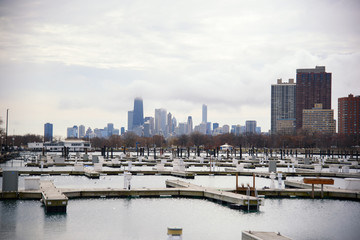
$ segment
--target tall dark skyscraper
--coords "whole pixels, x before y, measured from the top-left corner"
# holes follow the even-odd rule
[[[302,128],[302,124],[303,112],[304,109],[312,109],[315,104],[321,103],[324,109],[331,109],[331,92],[332,74],[326,72],[324,66],[316,66],[316,69],[297,69],[296,80],[296,128],[298,129]]]
[[[140,126],[144,124],[143,105],[143,100],[140,98],[135,98],[134,102],[133,119],[133,128]]]
[[[338,132],[341,134],[347,134],[345,135],[354,134],[359,134],[360,132],[360,96],[355,96],[349,93],[348,97],[343,97],[338,99]]]
[[[53,137],[53,124],[49,123],[45,123],[47,124],[44,124],[44,141],[52,141]]]

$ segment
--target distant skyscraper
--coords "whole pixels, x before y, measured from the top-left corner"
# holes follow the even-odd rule
[[[163,135],[166,131],[167,121],[167,111],[164,109],[162,109],[161,114],[161,128]]]
[[[271,85],[271,133],[277,133],[277,121],[287,119],[295,122],[295,113],[296,91],[296,85],[293,79],[289,79],[289,83],[282,83],[282,79],[278,79],[276,84]]]
[[[144,119],[144,123],[147,122],[149,122],[150,125],[149,128],[150,135],[154,134],[155,130],[154,128],[155,124],[154,119],[153,117],[145,117]]]
[[[172,125],[172,114],[169,112],[167,115],[167,135],[171,134],[173,132]]]
[[[84,125],[80,125],[79,128],[79,138],[84,138],[85,136],[85,126]]]
[[[135,98],[134,102],[133,117],[133,128],[139,126],[143,125],[144,124],[143,109],[143,100],[140,98]]]
[[[155,118],[154,127],[155,133],[153,134],[158,134],[161,130],[161,109],[155,109]]]
[[[107,136],[109,137],[113,135],[114,131],[114,124],[112,123],[108,123],[107,126]]]
[[[324,66],[316,66],[316,69],[297,69],[296,82],[296,128],[299,129],[303,126],[302,119],[303,121],[303,109],[312,109],[315,104],[321,103],[324,109],[331,109],[331,92],[332,74],[326,72]]]
[[[67,138],[78,138],[78,127],[75,125],[72,127],[67,128]]]
[[[125,127],[121,127],[121,134],[122,136],[125,132]]]
[[[192,116],[188,116],[187,127],[187,134],[191,134],[193,130],[193,125]]]
[[[44,141],[52,141],[53,137],[53,124],[49,123],[45,123],[47,124],[44,124]]]
[[[229,133],[230,129],[229,125],[223,125],[221,133],[225,134]]]
[[[86,136],[87,138],[91,138],[95,136],[94,135],[92,130],[89,126],[88,129],[86,131]]]
[[[355,96],[355,97],[351,94],[349,94],[348,97],[339,98],[338,101],[338,132],[341,134],[347,134],[345,135],[354,134],[360,134],[360,96]]]
[[[143,134],[144,132],[144,137],[149,137],[151,136],[150,127],[150,121],[148,120],[149,121],[145,121],[143,127],[144,125]]]
[[[236,125],[235,131],[235,135],[240,135],[241,133],[241,125]]]
[[[231,128],[230,132],[235,135],[236,133],[236,125],[232,125]]]
[[[256,133],[256,121],[253,120],[249,120],[245,122],[246,132],[247,133],[254,133],[252,134]]]
[[[207,122],[206,125],[206,134],[211,134],[211,122]]]
[[[164,109],[155,109],[155,133],[158,134],[164,134],[166,131],[166,119],[167,111]]]
[[[187,123],[179,123],[179,130],[178,135],[188,134],[187,133]]]
[[[213,123],[213,131],[217,129],[218,127],[219,129],[219,123]]]
[[[329,134],[332,134],[336,132],[336,123],[334,119],[334,113],[332,109],[324,109],[322,108],[322,104],[315,104],[314,108],[310,109],[304,109],[303,112],[303,129],[307,130],[311,132],[317,132]]]
[[[203,104],[202,107],[202,121],[203,123],[207,123],[207,105]]]
[[[131,111],[128,111],[128,131],[132,131],[133,127],[133,113],[135,112]]]

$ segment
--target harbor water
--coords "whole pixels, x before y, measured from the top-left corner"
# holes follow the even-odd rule
[[[359,221],[360,217],[360,206],[358,202],[338,200],[281,199],[266,199],[266,203],[259,212],[250,212],[234,210],[220,204],[201,199],[175,198],[112,198],[108,199],[70,199],[68,206],[67,213],[57,214],[46,214],[40,202],[33,200],[6,200],[0,201],[0,239],[7,239],[159,239],[166,239],[166,233],[167,227],[183,227],[183,239],[189,240],[196,239],[241,239],[241,230],[275,231],[294,239],[357,239],[360,235]]]

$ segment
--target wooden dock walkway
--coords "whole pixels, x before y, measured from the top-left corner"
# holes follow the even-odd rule
[[[245,171],[185,171],[186,174],[183,177],[178,174],[172,174],[173,171],[169,170],[160,171],[156,170],[131,170],[130,172],[134,175],[164,175],[180,177],[184,178],[192,178],[198,175],[203,176],[211,175],[222,176],[228,175],[251,176],[254,174],[258,177],[268,178],[271,175],[267,172]],[[102,169],[102,171],[94,171],[90,169],[85,167],[84,171],[64,170],[51,170],[47,169],[37,170],[32,169],[26,170],[19,170],[19,175],[79,175],[83,175],[90,178],[99,178],[100,174],[111,175],[116,175],[123,174],[124,170],[117,169],[111,170]],[[321,177],[354,178],[360,178],[360,173],[341,173],[319,172],[306,172],[298,171],[296,172],[282,172],[283,179],[287,177],[301,176],[314,177]],[[2,170],[0,170],[0,176],[2,176]],[[276,176],[277,179],[277,173]]]
[[[68,204],[68,198],[58,189],[57,189],[52,181],[40,181],[41,198],[45,206],[46,211],[49,212],[66,212],[67,202]]]
[[[262,199],[256,197],[224,191],[214,188],[208,187],[204,187],[193,184],[178,180],[166,180],[166,187],[182,188],[195,190],[203,192],[205,198],[215,201],[218,201],[227,204],[232,208],[244,209],[255,210],[259,210],[259,207],[262,203]]]

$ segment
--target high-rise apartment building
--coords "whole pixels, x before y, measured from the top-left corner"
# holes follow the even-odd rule
[[[282,79],[278,79],[276,84],[271,85],[271,133],[273,134],[278,133],[277,128],[277,122],[280,120],[288,120],[287,122],[291,121],[295,122],[295,114],[296,92],[296,84],[294,83],[294,79],[289,79],[288,83],[282,81]],[[290,130],[290,134],[296,129],[294,127],[293,131]]]
[[[133,128],[135,127],[142,126],[144,123],[143,106],[143,100],[140,98],[135,98],[134,102],[133,117]]]
[[[294,134],[295,128],[296,130],[295,119],[278,119],[276,122],[276,133],[286,135],[290,135]]]
[[[323,105],[323,109],[331,109],[331,93],[332,75],[331,73],[327,73],[324,66],[316,66],[315,69],[297,69],[296,82],[296,128],[299,129],[303,127],[303,109],[312,109],[314,105],[319,103]]]
[[[52,141],[53,137],[53,124],[49,123],[45,123],[47,124],[44,124],[44,142],[48,141]]]
[[[323,109],[322,104],[315,104],[313,108],[311,109],[304,109],[303,112],[303,128],[304,130],[308,130],[310,132],[317,132],[327,134],[332,134],[336,132],[336,123],[334,119],[334,111],[331,109]]]
[[[203,104],[202,107],[202,123],[207,123],[207,105]]]
[[[338,131],[339,133],[348,135],[351,134],[359,134],[360,132],[360,96],[355,96],[355,97],[351,94],[349,94],[348,97],[339,98],[338,101]]]

